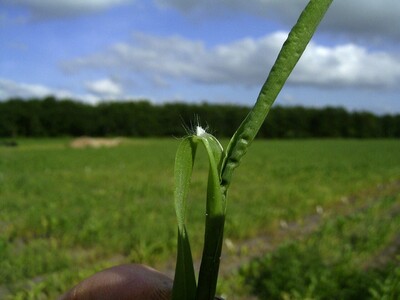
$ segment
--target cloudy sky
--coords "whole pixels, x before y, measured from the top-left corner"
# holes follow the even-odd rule
[[[114,99],[148,99],[155,103],[175,101],[250,104],[254,102],[284,40],[307,1],[302,0],[115,0],[0,0],[0,100],[16,97],[40,97],[51,94],[61,98],[68,97],[91,103]],[[400,113],[400,0],[334,0],[333,4],[277,101],[280,105],[328,106],[342,106],[352,110],[366,110],[378,113]]]

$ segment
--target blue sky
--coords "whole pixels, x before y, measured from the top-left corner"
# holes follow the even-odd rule
[[[0,101],[13,97],[41,97],[52,94],[60,98],[67,97],[90,103],[113,100],[148,99],[155,103],[176,101],[220,103],[233,103],[252,106],[287,34],[307,1],[279,0],[145,0],[0,0]],[[281,105],[328,106],[343,106],[350,110],[366,110],[378,113],[400,113],[400,0],[334,0],[326,17],[276,102]]]

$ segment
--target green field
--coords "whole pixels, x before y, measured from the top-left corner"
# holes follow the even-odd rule
[[[175,258],[176,236],[176,224],[173,203],[173,167],[175,153],[179,139],[128,139],[120,146],[113,148],[89,149],[73,149],[68,146],[69,140],[20,140],[18,148],[0,148],[0,299],[53,299],[81,279],[105,267],[121,263],[141,262],[167,270]],[[365,231],[361,223],[356,223],[356,233],[360,233],[375,246],[363,246],[363,255],[371,257],[391,243],[400,230],[399,214],[391,216],[390,222],[380,222],[381,218],[386,220],[389,213],[398,208],[400,188],[400,140],[279,140],[273,141],[255,141],[234,176],[229,195],[226,235],[234,244],[259,236],[278,236],[283,224],[301,223],[317,211],[324,216],[320,237],[330,243],[340,244],[340,239],[324,227],[335,221],[338,216],[365,212],[366,224],[387,224],[378,230]],[[195,253],[200,254],[203,226],[205,189],[208,167],[204,153],[200,153],[200,159],[195,164],[189,206],[189,232]],[[390,198],[385,208],[374,209],[374,201]],[[249,285],[256,281],[243,282],[243,289],[256,294]],[[220,291],[229,296],[229,288],[222,284]],[[373,210],[369,213],[361,208],[367,206]],[[251,272],[246,269],[245,276],[251,278]]]

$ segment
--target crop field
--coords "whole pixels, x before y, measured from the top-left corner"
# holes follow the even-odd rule
[[[229,192],[224,254],[221,264],[222,276],[219,292],[229,299],[249,299],[249,294],[264,299],[330,299],[317,292],[321,290],[336,291],[340,285],[327,285],[339,277],[362,278],[354,283],[365,282],[369,287],[365,298],[378,299],[390,280],[394,282],[400,278],[399,269],[387,265],[399,263],[400,245],[400,140],[256,140],[233,177],[232,187]],[[54,299],[82,279],[106,267],[123,263],[138,262],[148,264],[171,274],[174,266],[177,228],[173,203],[173,169],[175,152],[180,140],[172,139],[124,139],[123,143],[116,147],[73,149],[69,147],[70,139],[18,139],[18,147],[0,147],[0,299]],[[200,255],[203,230],[206,182],[208,169],[206,155],[199,150],[200,160],[196,161],[189,198],[188,230],[195,254]],[[290,284],[290,278],[304,274],[309,270],[307,280]],[[360,275],[368,269],[378,270],[371,277],[365,278]],[[340,294],[334,299],[355,299],[350,292],[348,298]],[[231,268],[223,260],[231,262],[230,256],[237,257]],[[250,242],[256,240],[262,245],[254,248]],[[307,261],[311,267],[303,266]],[[280,281],[273,274],[279,274]]]

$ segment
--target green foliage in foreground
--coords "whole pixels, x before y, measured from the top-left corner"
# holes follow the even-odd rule
[[[120,146],[115,148],[87,149],[72,149],[68,147],[68,140],[20,140],[17,148],[0,148],[0,299],[5,288],[11,293],[10,299],[53,299],[78,281],[103,268],[121,263],[140,262],[162,267],[163,263],[174,259],[176,246],[175,215],[172,205],[173,183],[173,162],[179,140],[145,139],[128,139]],[[235,184],[231,188],[225,236],[235,241],[267,232],[273,232],[280,220],[296,220],[315,211],[317,204],[327,209],[336,205],[343,197],[360,192],[367,194],[379,184],[399,180],[400,168],[400,140],[300,140],[296,141],[255,141],[234,179]],[[199,160],[195,163],[188,201],[189,227],[193,249],[200,249],[203,235],[204,203],[208,162],[203,151],[198,151]],[[197,251],[194,255],[196,260],[201,256]]]
[[[375,199],[370,205],[345,216],[340,216],[330,219],[316,232],[307,239],[295,242],[290,242],[261,259],[255,261],[241,270],[241,275],[245,284],[249,286],[252,292],[261,299],[341,299],[345,300],[364,299],[400,299],[400,248],[397,249],[398,260],[395,259],[395,253],[387,253],[388,244],[397,244],[399,239],[400,217],[399,194]]]

